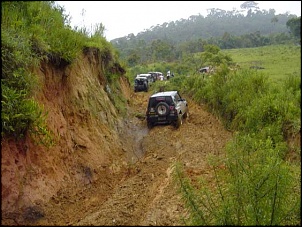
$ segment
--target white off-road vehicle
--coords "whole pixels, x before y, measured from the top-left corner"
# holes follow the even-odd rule
[[[157,124],[173,124],[177,128],[182,125],[183,119],[188,117],[188,105],[186,100],[181,97],[178,91],[166,91],[164,92],[159,92],[154,94],[149,98],[148,105],[146,113],[146,118],[148,127],[151,128]]]

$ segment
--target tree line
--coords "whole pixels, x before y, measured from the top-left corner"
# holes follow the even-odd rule
[[[277,44],[283,44],[293,42],[300,43],[301,17],[287,13],[276,15],[275,9],[265,10],[260,10],[255,2],[246,2],[241,5],[242,10],[237,10],[227,11],[219,9],[210,9],[207,16],[197,15],[190,16],[188,19],[182,19],[159,25],[153,26],[149,29],[136,35],[130,34],[124,37],[118,38],[110,41],[114,45],[120,53],[120,57],[131,67],[137,64],[146,64],[154,62],[163,61],[169,62],[181,59],[185,55],[204,51],[204,46],[208,44],[215,45],[222,49],[230,49],[256,47]]]

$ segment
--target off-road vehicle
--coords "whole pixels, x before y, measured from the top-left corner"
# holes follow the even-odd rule
[[[160,80],[160,76],[163,75],[161,72],[148,72],[149,75],[150,73],[153,78],[154,83],[155,81]]]
[[[179,128],[182,123],[183,119],[188,117],[188,105],[186,100],[181,97],[178,91],[165,91],[156,93],[149,97],[149,99],[146,114],[147,125],[149,129],[150,128],[157,124],[174,124],[175,128]]]
[[[149,86],[148,79],[143,77],[136,77],[134,81],[134,90],[135,92],[139,91],[143,91],[148,92]]]
[[[150,85],[154,82],[153,79],[152,75],[148,73],[143,73],[145,74],[139,74],[135,77],[138,78],[146,78],[148,81],[149,86],[152,86]]]

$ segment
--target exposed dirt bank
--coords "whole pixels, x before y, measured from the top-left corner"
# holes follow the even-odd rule
[[[173,225],[182,225],[181,217],[186,215],[185,209],[172,179],[173,164],[177,161],[182,162],[188,175],[192,177],[203,176],[211,181],[211,170],[206,162],[208,154],[223,155],[223,148],[226,142],[231,138],[231,134],[225,130],[218,120],[199,106],[189,100],[190,116],[178,130],[169,125],[155,127],[149,130],[144,119],[138,116],[144,116],[149,93],[141,92],[132,94],[131,113],[132,118],[125,120],[126,128],[121,133],[124,137],[124,165],[111,168],[104,167],[103,171],[92,173],[87,172],[86,181],[76,187],[72,185],[63,189],[46,204],[42,204],[34,209],[28,210],[25,216],[27,224],[36,225]],[[19,225],[21,220],[15,220]],[[97,175],[94,180],[93,175]]]

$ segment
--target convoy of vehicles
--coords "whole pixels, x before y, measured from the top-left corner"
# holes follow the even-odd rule
[[[151,128],[156,125],[163,124],[171,124],[178,128],[182,125],[184,119],[188,117],[188,104],[186,100],[182,98],[178,91],[175,90],[171,91],[166,91],[160,90],[160,91],[150,96],[148,102],[146,113],[146,119],[148,128],[152,129]],[[134,82],[134,92],[143,91],[148,92],[151,85],[158,80],[169,80],[168,73],[166,79],[162,72],[149,72],[136,75]]]

